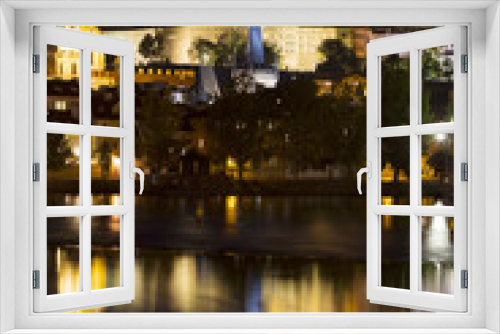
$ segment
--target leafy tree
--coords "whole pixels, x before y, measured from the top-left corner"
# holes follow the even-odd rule
[[[321,97],[317,97],[317,87],[312,79],[302,78],[291,82],[283,87],[283,97],[282,108],[286,111],[281,123],[281,129],[285,139],[283,147],[284,155],[289,162],[292,169],[297,170],[308,168],[324,168],[328,165],[337,164],[358,167],[363,160],[366,152],[360,149],[366,141],[366,119],[365,104],[354,104],[349,90],[345,90],[343,95],[339,96],[330,95]]]
[[[118,149],[118,141],[113,139],[105,138],[99,138],[100,140],[97,147],[97,151],[99,154],[99,164],[101,168],[101,177],[107,180],[111,163],[111,155],[112,151]]]
[[[409,57],[394,54],[382,58],[382,93],[382,126],[391,126],[410,125],[410,61]],[[423,123],[439,122],[441,118],[450,122],[453,109],[453,101],[449,99],[447,95],[443,95],[442,100],[438,101],[441,107],[438,114],[435,110],[431,110],[431,92],[437,87],[428,87],[427,84],[444,84],[453,82],[453,67],[450,58],[440,56],[438,48],[426,49],[422,54],[422,113],[421,118]],[[382,140],[382,156],[387,158],[392,165],[409,173],[409,155],[407,141],[399,140],[388,141],[386,145]],[[449,157],[447,158],[440,152],[440,157],[430,160],[431,165],[437,161],[449,161]]]
[[[277,65],[279,64],[281,59],[282,59],[279,48],[275,45],[268,42],[264,41],[263,45],[264,51],[264,64],[269,67],[272,67],[273,65]]]
[[[345,77],[362,72],[360,59],[357,58],[355,52],[344,44],[342,40],[338,39],[324,39],[318,48],[318,53],[322,55],[325,60],[317,65],[317,71],[320,71],[330,73],[333,79],[339,80]]]
[[[171,103],[170,96],[171,90],[166,90],[163,94],[153,91],[148,91],[139,98],[137,109],[137,145],[136,145],[138,156],[144,157],[151,172],[154,181],[162,168],[172,168],[178,166],[179,161],[182,150],[187,144],[187,140],[181,135],[182,127],[182,111],[178,105]]]
[[[452,88],[453,78],[453,63],[452,58],[441,55],[442,49],[440,48],[431,48],[422,51],[422,119],[423,123],[431,123],[443,121],[450,122],[453,115],[453,99],[446,95],[439,96],[441,100],[433,104],[431,100],[431,93],[433,89],[431,85],[450,85]]]
[[[206,60],[209,60],[214,58],[215,43],[214,43],[207,39],[200,38],[195,41],[188,52],[195,58],[201,61],[202,64],[204,64]]]
[[[385,127],[406,125],[410,125],[410,77],[409,73],[410,67],[410,62],[409,57],[397,54],[393,54],[382,58],[381,65],[381,125]],[[409,152],[408,141],[387,139],[382,141],[382,157],[388,161],[382,161],[382,166],[389,162],[394,167],[398,169],[402,169],[409,175]]]
[[[257,166],[264,160],[269,158],[271,153],[270,141],[268,139],[269,134],[272,130],[272,122],[269,111],[269,99],[264,88],[258,87],[257,92],[253,93],[237,88],[234,82],[223,90],[222,97],[207,109],[207,124],[208,136],[212,139],[212,143],[207,149],[214,160],[224,164],[229,157],[235,160],[238,168],[239,177],[241,181],[245,162],[250,162]],[[243,71],[242,76],[247,75]]]
[[[227,67],[245,64],[247,56],[247,36],[237,29],[232,28],[228,28],[228,30],[220,35],[215,42],[210,41],[206,39],[198,39],[194,41],[189,52],[195,58],[205,63],[205,59],[207,59],[206,65],[219,66],[227,66]],[[266,66],[273,66],[280,58],[279,52],[276,46],[264,41],[264,61]]]
[[[66,163],[66,159],[72,156],[71,147],[68,145],[68,141],[65,139],[63,134],[51,134],[47,136],[47,147],[49,148],[49,152],[55,152],[55,154],[47,154],[47,169],[52,170],[59,170],[63,169],[67,167]]]
[[[139,44],[139,52],[144,58],[152,60],[161,60],[163,52],[164,44],[162,35],[154,36],[150,34],[146,34]]]
[[[319,165],[322,159],[322,146],[320,130],[324,125],[321,115],[324,110],[321,106],[316,95],[317,91],[317,87],[313,80],[300,77],[282,85],[277,92],[281,103],[277,106],[280,111],[281,120],[279,130],[280,138],[277,142],[284,158],[289,164],[289,168],[294,171],[298,171],[310,167],[315,167]]]

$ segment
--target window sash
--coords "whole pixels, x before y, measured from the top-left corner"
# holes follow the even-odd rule
[[[35,312],[67,311],[127,303],[134,298],[134,215],[134,180],[129,177],[129,162],[134,162],[134,102],[134,47],[131,42],[62,28],[36,27],[34,38],[34,53],[40,55],[40,72],[34,75],[34,161],[40,163],[40,181],[33,184],[34,196],[34,270],[40,270],[40,289],[33,289]],[[46,123],[47,107],[47,45],[62,46],[80,50],[80,124]],[[79,217],[80,292],[52,295],[47,295],[47,217]],[[80,172],[79,176],[80,206],[47,206],[47,137],[49,133],[80,135]],[[120,67],[120,100],[121,128],[115,128],[91,125],[90,95],[91,91],[91,52],[100,52],[121,57]],[[120,215],[120,287],[95,290],[91,290],[91,216]],[[121,205],[91,206],[91,136],[120,138],[120,197]]]
[[[460,287],[460,271],[467,268],[467,184],[460,181],[460,162],[467,162],[466,114],[467,98],[467,76],[461,72],[461,54],[467,54],[465,39],[466,33],[465,27],[451,26],[380,39],[370,42],[367,47],[367,161],[371,162],[372,170],[372,178],[367,180],[367,297],[374,303],[427,310],[466,312],[467,308],[467,290]],[[438,216],[454,217],[454,295],[447,295],[420,291],[421,271],[421,239],[420,220],[422,216]],[[421,50],[450,44],[454,44],[454,123],[420,124],[421,92]],[[421,197],[421,134],[454,133],[454,207],[433,207],[417,205]],[[381,224],[380,219],[382,214],[410,216],[410,290],[390,288],[381,286]],[[410,52],[410,125],[395,127],[381,127],[381,66],[380,57],[401,52]],[[381,138],[393,137],[406,136],[410,138],[410,205],[381,205]]]

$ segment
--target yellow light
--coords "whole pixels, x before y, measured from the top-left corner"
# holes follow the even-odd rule
[[[226,205],[228,209],[232,209],[236,208],[237,201],[237,197],[235,196],[228,196],[226,199]]]
[[[118,215],[114,215],[109,218],[111,218],[109,224],[109,229],[114,232],[119,232],[120,230],[120,216]],[[118,205],[114,203],[113,203],[113,205]]]
[[[113,205],[120,205],[120,197],[119,193],[118,195],[113,194],[111,197],[112,206]],[[111,216],[116,218],[117,217],[119,218],[119,216],[113,216]]]
[[[382,196],[382,205],[393,205],[394,203],[394,198],[391,196]]]
[[[394,177],[395,171],[392,167],[390,163],[386,163],[385,167],[384,168],[381,173],[381,180],[383,183],[392,182],[394,181]]]
[[[117,166],[116,167],[120,166],[120,158],[118,157],[114,157],[112,161],[113,161],[113,166]]]
[[[236,233],[236,226],[238,218],[238,211],[237,207],[238,201],[238,197],[236,196],[227,196],[226,199],[226,219],[227,233],[232,234]]]
[[[237,164],[235,160],[231,157],[228,157],[226,163],[228,168],[237,168]]]

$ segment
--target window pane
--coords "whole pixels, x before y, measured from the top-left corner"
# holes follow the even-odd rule
[[[410,257],[409,253],[410,243],[410,216],[381,216],[381,286],[404,289],[409,289],[410,283]]]
[[[387,55],[381,57],[381,126],[385,127],[396,126],[409,125],[410,117],[410,87],[409,83],[410,77],[410,55],[408,51],[403,53]]]
[[[79,205],[79,194],[80,150],[80,137],[77,135],[47,134],[47,206],[54,206]]]
[[[453,58],[454,52],[453,45],[448,45],[427,49],[421,50],[422,74],[422,124],[430,123],[453,122],[453,96],[454,92],[453,88],[454,84],[453,71]]]
[[[80,254],[79,250],[80,228],[80,217],[64,217],[62,218],[47,218],[47,295],[75,292],[80,292]]]
[[[435,217],[421,217],[422,241],[422,291],[450,294],[453,294],[454,268],[454,221],[453,217],[444,217],[439,216]]]
[[[421,139],[422,141],[422,154],[421,158],[422,178],[422,205],[443,206],[454,206],[454,134],[436,134],[434,135],[423,135]]]
[[[80,104],[80,50],[63,47],[48,45],[47,48],[47,122],[79,124]]]
[[[91,52],[91,125],[120,127],[120,57],[96,52]]]
[[[92,242],[91,259],[92,272],[91,281],[91,286],[92,290],[116,287],[120,287],[120,244],[121,216],[116,215],[114,216],[96,216],[91,218],[91,238]]]
[[[92,137],[92,154],[91,158],[92,174],[92,185],[91,183],[92,196],[91,205],[120,205],[120,165],[121,161],[120,154],[120,138],[98,137]]]
[[[381,139],[381,147],[382,151],[381,158],[381,201],[382,205],[409,205],[410,177],[410,170],[409,166],[410,154],[410,137],[391,137]]]

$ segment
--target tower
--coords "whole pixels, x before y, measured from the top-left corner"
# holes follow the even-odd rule
[[[264,47],[262,39],[262,31],[260,26],[250,26],[249,29],[247,47],[247,55],[249,64],[251,68],[260,68],[264,66],[265,59],[264,54]]]

